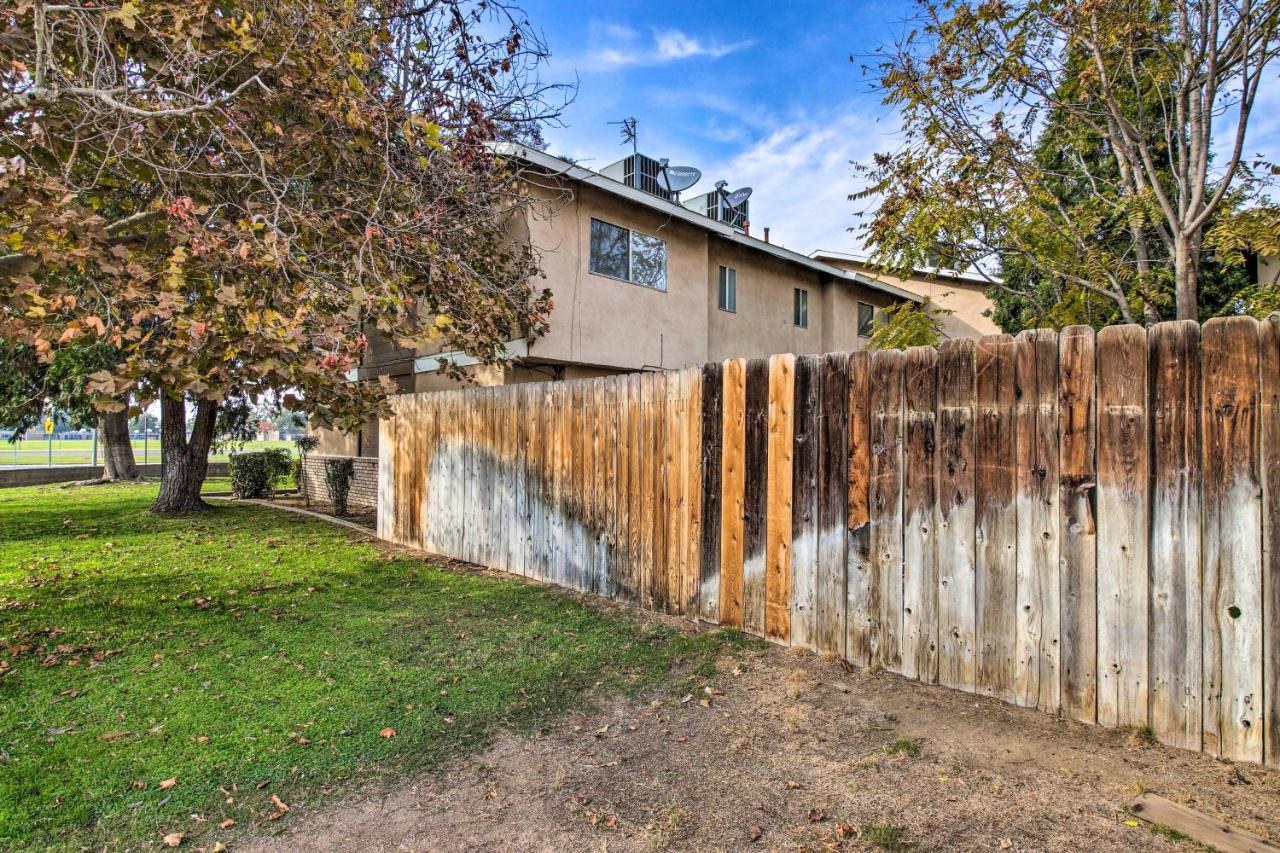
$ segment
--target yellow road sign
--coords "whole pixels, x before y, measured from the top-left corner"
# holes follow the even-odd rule
[[[50,434],[54,433],[55,423],[53,419],[46,419],[44,423],[44,430],[46,434]]]

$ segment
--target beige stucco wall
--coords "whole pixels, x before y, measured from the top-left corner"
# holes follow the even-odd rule
[[[1274,285],[1280,282],[1280,256],[1260,256],[1258,260],[1258,280],[1260,284]]]
[[[991,301],[985,294],[986,285],[940,276],[916,275],[905,278],[889,275],[856,260],[818,254],[818,258],[831,265],[858,272],[869,277],[904,289],[931,300],[934,305],[954,313],[940,317],[939,325],[942,335],[948,338],[971,338],[1000,332],[998,326],[983,313],[992,307]]]
[[[547,193],[549,200],[531,210],[528,234],[541,256],[545,278],[541,283],[552,291],[554,303],[549,332],[530,346],[530,358],[634,370],[648,367],[677,368],[707,361],[707,323],[705,283],[707,263],[707,239],[704,231],[583,185],[573,185],[571,193]],[[666,240],[668,260],[666,293],[589,272],[590,221],[594,218]]]

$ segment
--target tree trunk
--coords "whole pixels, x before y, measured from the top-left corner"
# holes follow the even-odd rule
[[[128,410],[102,414],[100,418],[100,431],[104,461],[102,479],[112,481],[137,479],[139,475],[130,439],[128,427]]]
[[[1198,276],[1199,240],[1184,236],[1178,236],[1174,242],[1174,260],[1176,307],[1177,320],[1188,320],[1199,321],[1198,305]]]
[[[200,497],[201,489],[207,473],[209,448],[214,437],[217,403],[206,400],[199,401],[193,429],[189,439],[186,433],[186,407],[183,399],[164,396],[161,400],[161,446],[162,466],[160,491],[150,510],[155,513],[187,513],[208,509],[208,505]]]

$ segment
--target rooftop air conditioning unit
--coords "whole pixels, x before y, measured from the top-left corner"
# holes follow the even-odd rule
[[[666,200],[671,200],[673,193],[668,190],[663,175],[663,163],[647,156],[636,153],[612,164],[601,170],[601,174],[639,190]]]
[[[725,191],[726,182],[718,181],[714,190],[684,202],[685,207],[695,212],[739,230],[744,230],[749,222],[749,197],[752,191],[748,186],[730,193]]]

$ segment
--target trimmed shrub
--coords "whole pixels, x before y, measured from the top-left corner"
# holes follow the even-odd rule
[[[335,514],[339,516],[346,516],[348,512],[348,499],[351,483],[354,476],[354,460],[348,457],[325,459],[325,471],[326,483]]]
[[[289,451],[283,448],[273,448],[260,451],[231,454],[228,462],[232,485],[232,494],[238,498],[259,498],[271,496],[277,483],[289,473],[292,467],[292,456]]]
[[[294,444],[298,451],[298,456],[293,463],[293,472],[298,491],[306,503],[310,504],[310,496],[307,491],[305,476],[305,462],[307,455],[316,449],[319,445],[320,441],[318,437],[310,434],[304,434],[294,439]]]

